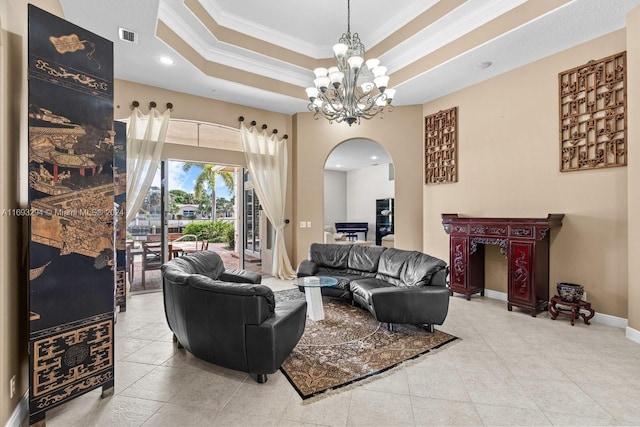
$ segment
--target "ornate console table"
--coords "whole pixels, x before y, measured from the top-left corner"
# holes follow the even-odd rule
[[[442,222],[446,233],[450,235],[450,272],[451,291],[464,294],[468,300],[472,294],[479,293],[484,296],[484,244],[499,245],[502,253],[506,255],[508,264],[508,308],[510,312],[514,306],[531,310],[531,314],[534,318],[538,312],[546,308],[549,298],[549,247],[550,241],[549,232],[552,227],[561,227],[564,214],[550,214],[545,218],[538,219],[518,218],[479,218],[461,217],[457,214],[442,214]]]

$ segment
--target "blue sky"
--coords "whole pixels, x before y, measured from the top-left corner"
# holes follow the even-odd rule
[[[184,162],[176,161],[169,161],[168,171],[169,175],[168,179],[169,185],[169,190],[173,189],[177,189],[185,191],[189,193],[194,193],[195,179],[201,171],[193,166],[189,172],[184,172],[183,168]],[[219,198],[223,197],[230,200],[233,195],[226,187],[221,177],[217,175],[216,180],[216,197]],[[152,185],[156,186],[160,186],[159,174],[158,173]]]

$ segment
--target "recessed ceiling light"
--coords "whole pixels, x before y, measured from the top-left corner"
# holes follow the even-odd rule
[[[375,156],[371,156],[372,161],[373,160],[375,160],[379,157]]]
[[[492,64],[492,62],[490,61],[485,61],[475,65],[474,68],[479,69],[484,69],[489,68]]]
[[[174,61],[172,58],[164,56],[163,56],[161,57],[160,58],[160,62],[166,65],[170,65],[174,63]]]
[[[342,167],[341,164],[337,164],[336,167],[338,167],[338,168]]]

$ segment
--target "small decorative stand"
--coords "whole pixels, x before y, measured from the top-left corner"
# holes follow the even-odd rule
[[[576,317],[581,317],[588,326],[590,324],[589,320],[593,318],[596,312],[591,307],[591,303],[581,300],[574,302],[568,302],[561,299],[561,297],[556,295],[557,296],[552,297],[548,304],[548,310],[553,320],[560,314],[569,314],[570,316],[571,324],[573,327]],[[582,310],[588,311],[588,315]]]

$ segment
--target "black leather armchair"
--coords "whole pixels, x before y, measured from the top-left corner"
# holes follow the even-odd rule
[[[162,266],[165,311],[168,323],[179,346],[185,348],[196,356],[209,362],[232,369],[248,372],[260,383],[265,382],[268,374],[275,372],[289,355],[301,337],[304,330],[306,317],[306,301],[286,301],[276,306],[272,289],[260,284],[262,278],[257,274],[241,270],[225,269],[219,256],[214,252],[204,251],[171,260]]]

